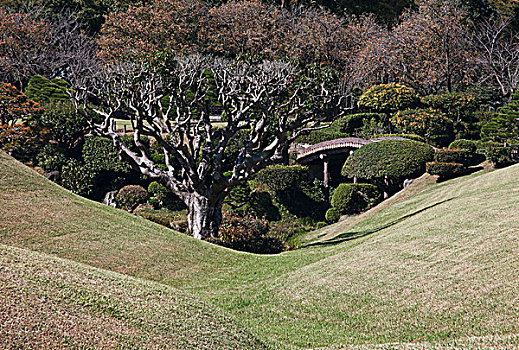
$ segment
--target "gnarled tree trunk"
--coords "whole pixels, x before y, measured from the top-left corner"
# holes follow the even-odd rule
[[[218,231],[222,221],[222,214],[223,198],[215,195],[211,196],[204,196],[197,193],[192,193],[187,200],[188,212],[188,223],[189,233],[195,238],[200,239],[204,239],[212,237],[218,237]]]

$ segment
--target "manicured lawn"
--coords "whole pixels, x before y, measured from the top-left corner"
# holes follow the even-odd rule
[[[519,323],[516,318],[519,313],[519,206],[519,166],[484,172],[438,184],[426,184],[415,194],[384,208],[356,224],[336,225],[333,233],[319,237],[317,245],[272,256],[262,256],[236,252],[195,240],[121,211],[80,198],[52,184],[1,153],[0,158],[0,243],[55,255],[109,270],[163,283],[185,291],[225,310],[264,342],[279,348],[331,347],[349,344],[408,343],[416,340],[424,346],[451,343],[489,345],[518,345]],[[317,235],[309,235],[307,242],[316,241]]]

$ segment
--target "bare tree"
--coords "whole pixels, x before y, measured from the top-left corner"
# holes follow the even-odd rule
[[[26,82],[35,74],[39,74],[49,78],[61,77],[66,79],[72,74],[82,74],[92,66],[97,58],[97,47],[94,41],[82,32],[80,26],[71,14],[65,13],[58,16],[50,17],[42,7],[27,7],[24,12],[0,9],[0,80],[17,84],[19,88],[23,88]]]
[[[79,111],[89,110],[103,117],[103,123],[94,125],[98,132],[111,138],[123,157],[142,173],[160,182],[181,198],[187,206],[189,230],[194,237],[201,239],[217,236],[222,217],[221,211],[224,198],[233,187],[244,181],[267,165],[280,159],[280,153],[300,134],[321,127],[321,123],[341,114],[344,95],[330,72],[316,66],[305,73],[289,63],[266,61],[257,65],[199,55],[175,58],[169,74],[131,64],[121,64],[105,67],[95,78],[78,80],[74,97]],[[115,116],[121,112],[128,115],[135,131],[132,146],[124,144],[114,129]],[[141,136],[151,137],[164,152],[166,167],[161,167],[151,160],[148,148],[141,141]],[[226,159],[226,150],[233,138],[241,129],[249,132],[249,139],[233,159]],[[223,108],[226,119],[225,127],[217,128],[210,122],[210,103],[219,103]],[[229,170],[224,164],[232,164]],[[96,107],[89,101],[96,101]]]
[[[478,26],[474,28],[473,34],[470,38],[472,43],[478,52],[477,63],[482,68],[484,80],[493,79],[498,85],[503,96],[510,96],[517,90],[519,82],[519,34],[511,30],[510,26],[511,20],[501,17],[482,21]]]

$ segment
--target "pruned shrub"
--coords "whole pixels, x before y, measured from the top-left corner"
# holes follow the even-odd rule
[[[376,85],[370,88],[360,96],[358,104],[362,108],[368,108],[374,111],[388,113],[394,112],[405,109],[415,107],[420,102],[419,98],[414,89],[395,83],[388,84],[384,84]]]
[[[477,149],[477,145],[475,141],[463,139],[459,139],[452,142],[448,147],[450,149],[463,149],[468,151],[472,153],[475,153]]]
[[[519,146],[506,146],[508,147],[500,146],[489,146],[486,150],[485,154],[488,161],[494,164],[496,168],[508,166],[519,162]]]
[[[465,165],[469,165],[471,158],[471,154],[468,150],[462,149],[438,149],[435,153],[434,161],[442,163],[459,163]]]
[[[275,192],[279,192],[297,188],[303,183],[308,181],[308,168],[306,167],[296,165],[296,166],[273,165],[267,167],[259,172],[254,179],[260,184],[264,184],[271,190]]]
[[[339,209],[332,207],[326,211],[325,218],[326,222],[331,224],[339,221],[341,214]]]
[[[331,205],[339,210],[341,214],[354,214],[368,209],[377,204],[381,198],[381,194],[378,188],[371,184],[363,184],[341,183],[336,189],[333,194],[331,201]]]
[[[266,219],[260,219],[252,215],[248,214],[241,216],[234,215],[229,213],[224,213],[222,223],[219,232],[219,237],[216,239],[209,239],[210,242],[240,251],[244,251],[261,254],[275,254],[284,250],[284,246],[281,240],[271,237],[266,236],[270,228],[269,223]]]
[[[54,171],[61,171],[63,165],[67,163],[67,159],[65,155],[57,150],[56,148],[49,144],[43,147],[42,151],[38,154],[36,158],[39,166],[47,172]]]
[[[343,166],[341,174],[345,176],[374,181],[385,190],[384,192],[392,191],[406,179],[416,178],[425,172],[425,163],[433,160],[434,154],[434,149],[430,146],[426,144],[409,140],[394,139],[370,143],[353,152],[348,158]]]
[[[426,170],[428,174],[434,175],[438,175],[440,180],[445,180],[454,178],[460,176],[467,174],[467,169],[464,165],[459,163],[435,162],[428,162],[426,165]]]
[[[453,121],[447,117],[444,113],[438,110],[430,109],[409,109],[407,110],[398,112],[391,118],[391,122],[396,131],[405,134],[414,134],[419,135],[427,139],[428,142],[438,146],[447,146],[454,138],[454,128]]]
[[[133,211],[139,204],[145,203],[148,197],[148,192],[142,186],[136,185],[127,185],[120,189],[115,198],[118,205],[122,208],[129,211]]]

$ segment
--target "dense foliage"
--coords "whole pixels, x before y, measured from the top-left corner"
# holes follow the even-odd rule
[[[472,157],[472,152],[464,149],[455,149],[449,148],[447,149],[440,149],[436,150],[434,160],[435,162],[448,163],[459,163],[465,165],[469,165]]]
[[[384,192],[391,191],[400,187],[401,182],[405,179],[410,179],[418,177],[425,172],[425,163],[432,160],[434,156],[434,151],[432,147],[426,144],[415,141],[407,140],[383,140],[385,141],[374,142],[366,145],[353,152],[346,161],[342,169],[342,175],[345,176],[375,181],[379,185],[384,188]]]
[[[148,192],[142,186],[136,185],[128,185],[121,188],[118,192],[116,196],[116,200],[118,205],[122,208],[129,211],[133,211],[139,204],[145,203],[148,197]]]
[[[454,138],[454,130],[452,120],[446,117],[441,111],[432,109],[410,109],[397,112],[391,119],[391,122],[397,132],[413,134],[416,134],[423,137],[429,142],[437,146],[447,146]]]
[[[360,96],[358,104],[362,108],[367,108],[373,111],[389,113],[390,112],[394,112],[416,106],[419,102],[419,98],[413,89],[396,83],[392,83],[388,84],[383,84],[374,86],[370,88]]]
[[[340,210],[338,208],[332,207],[326,211],[325,216],[326,222],[331,224],[336,222],[339,221],[341,214]]]
[[[381,194],[378,188],[372,184],[348,183],[341,183],[335,190],[331,202],[332,207],[338,209],[341,214],[354,214],[368,209],[375,205],[381,198]]]
[[[226,213],[223,219],[218,238],[212,238],[208,241],[237,250],[261,254],[274,254],[283,251],[285,248],[282,242],[277,238],[265,236],[269,230],[269,222],[264,219],[259,219],[252,215],[238,216]]]
[[[459,163],[451,162],[428,162],[426,165],[426,171],[430,174],[439,176],[439,180],[441,181],[457,177],[463,175],[467,174],[467,169],[465,165]]]

